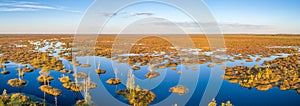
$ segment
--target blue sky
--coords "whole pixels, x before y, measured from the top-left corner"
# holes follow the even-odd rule
[[[300,0],[203,0],[210,10],[223,33],[300,33]],[[0,33],[75,33],[79,24],[87,9],[95,0],[14,0],[0,0]],[[148,31],[168,30],[172,30],[173,24],[169,24],[160,20],[154,20],[157,18],[147,19],[153,17],[163,17],[167,18],[178,26],[183,27],[183,30],[189,33],[201,33],[193,21],[181,11],[166,5],[150,3],[139,4],[127,7],[117,13],[110,11],[110,4],[114,4],[116,0],[107,0],[107,5],[106,9],[96,10],[99,17],[113,16],[104,29],[104,32],[109,33],[115,33],[123,30],[121,26],[125,26],[129,24],[129,22],[139,22],[139,24],[132,26],[127,30],[132,30],[134,29],[141,32],[144,32],[148,29],[156,29]],[[189,7],[195,10],[194,12],[199,12],[197,7]],[[137,21],[137,20],[145,19],[145,21]],[[151,23],[151,25],[145,25],[145,23]]]

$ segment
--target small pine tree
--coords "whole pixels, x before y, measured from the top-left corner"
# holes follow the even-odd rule
[[[48,56],[47,53],[44,52],[42,55],[42,59],[43,61],[47,61],[48,60]]]
[[[57,58],[56,57],[52,57],[51,60],[51,64],[55,64],[57,60]]]
[[[47,66],[43,66],[41,70],[43,72],[49,72],[50,70]]]
[[[34,58],[33,60],[33,64],[38,64],[39,61],[38,58]]]
[[[221,105],[222,106],[226,106],[226,104],[222,102]]]
[[[138,84],[135,89],[137,92],[141,91],[141,89]]]
[[[233,106],[230,101],[227,101],[226,104],[226,106]]]
[[[256,69],[258,69],[258,64],[257,64],[253,67]]]
[[[8,90],[4,89],[2,95],[5,96],[7,95],[7,91]]]
[[[212,100],[208,105],[209,106],[217,106],[217,104],[214,98]]]

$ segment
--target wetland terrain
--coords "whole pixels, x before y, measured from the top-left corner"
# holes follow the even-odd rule
[[[57,105],[61,106],[76,105],[81,106],[97,104],[114,99],[124,104],[141,106],[148,105],[154,105],[164,101],[169,105],[193,105],[199,103],[207,88],[211,75],[222,80],[220,88],[216,93],[215,97],[211,98],[206,104],[210,106],[223,105],[227,106],[262,105],[278,105],[295,106],[299,105],[300,93],[300,35],[280,35],[262,34],[258,35],[236,34],[224,34],[224,48],[211,48],[210,43],[206,36],[214,36],[212,35],[201,35],[193,34],[189,36],[193,46],[192,48],[178,48],[167,40],[155,35],[148,35],[134,43],[129,43],[125,40],[122,42],[115,42],[118,35],[99,35],[92,46],[83,45],[75,47],[78,42],[74,42],[77,36],[65,34],[60,35],[56,34],[27,34],[3,35],[0,36],[0,73],[0,106],[5,105],[35,105],[39,106],[50,105],[48,106]],[[178,35],[162,35],[179,41],[185,37]],[[114,49],[126,45],[131,45],[130,50]],[[138,35],[125,35],[128,39],[133,38]],[[173,100],[164,100],[170,96]]]

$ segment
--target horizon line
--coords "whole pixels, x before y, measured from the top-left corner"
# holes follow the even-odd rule
[[[9,34],[7,35],[12,35],[27,34],[25,35],[30,34],[35,34],[33,35],[42,34],[48,34],[52,35],[61,34],[65,35],[70,34],[79,35],[86,34],[91,35],[95,34],[100,35],[122,35],[126,34],[139,35],[145,35],[149,34],[164,35],[168,34],[173,35],[178,35],[183,33],[160,33],[162,34],[156,33],[41,33],[35,32],[33,33],[0,33],[0,35]],[[261,34],[268,35],[300,35],[300,33],[184,33],[187,34],[191,35],[200,34],[220,34],[227,35],[231,34],[238,35],[236,34],[252,35],[263,35]]]

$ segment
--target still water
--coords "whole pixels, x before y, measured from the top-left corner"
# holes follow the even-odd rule
[[[150,104],[155,105],[167,104],[171,105],[175,103],[179,105],[199,105],[199,104],[207,86],[212,70],[207,65],[211,63],[205,63],[207,64],[185,65],[178,65],[176,70],[172,70],[171,68],[159,69],[153,69],[152,71],[160,72],[160,76],[152,79],[146,79],[145,74],[150,73],[148,66],[141,66],[141,70],[133,71],[135,78],[135,85],[138,85],[142,88],[148,89],[155,93],[156,99]],[[116,95],[116,91],[126,88],[128,70],[132,68],[125,63],[121,63],[102,57],[86,56],[84,57],[77,57],[80,63],[90,63],[91,67],[89,68],[77,67],[78,72],[90,73],[91,81],[96,82],[98,86],[96,89],[91,89],[90,94],[95,104],[103,104],[106,102],[116,102],[116,104],[128,104],[127,100],[121,96]],[[232,84],[225,80],[224,79],[220,86],[220,88],[215,98],[218,103],[230,100],[235,106],[256,105],[300,105],[299,98],[300,100],[300,95],[294,90],[281,91],[278,87],[274,87],[267,91],[259,91],[254,88],[250,89],[239,86],[239,84]],[[6,89],[8,93],[14,93],[19,92],[28,95],[33,95],[39,98],[45,98],[48,103],[53,104],[55,103],[53,96],[46,94],[46,95],[38,89],[41,84],[37,80],[40,69],[36,69],[30,73],[25,73],[24,79],[28,81],[27,85],[22,87],[11,87],[6,83],[10,79],[18,77],[17,69],[19,64],[11,62],[6,64],[7,68],[11,73],[7,75],[0,75],[0,91]],[[49,84],[54,87],[62,90],[62,95],[58,97],[58,105],[66,106],[71,104],[75,104],[76,100],[83,100],[83,94],[79,93],[75,93],[62,87],[62,83],[57,79],[64,75],[60,72],[52,70],[50,75],[56,78]],[[233,62],[226,62],[221,65],[231,66],[240,65],[252,66],[256,64],[260,64],[265,60],[271,60],[276,58],[279,56],[273,56],[269,58],[264,58],[258,62],[245,62],[244,60],[240,60]],[[177,85],[185,85],[189,90],[186,94],[182,95],[174,94],[169,91],[170,88]],[[106,84],[107,79],[117,77],[121,79],[122,83],[118,85],[112,85]],[[96,74],[94,70],[96,69],[99,61],[101,62],[101,68],[107,71],[105,74],[101,75]],[[70,62],[61,58],[67,69],[72,69],[73,68]],[[220,69],[213,71],[218,71],[216,75],[222,75],[225,70]],[[70,74],[63,74],[73,79],[75,78]],[[192,66],[198,68],[198,70],[191,70]],[[178,71],[182,71],[181,75],[177,74]],[[221,76],[217,76],[214,78],[221,78]],[[215,68],[220,65],[215,64]],[[254,61],[257,57],[253,57]]]

